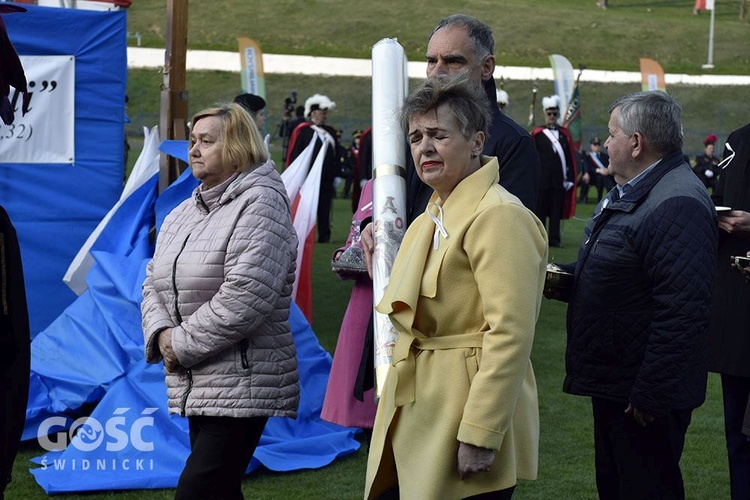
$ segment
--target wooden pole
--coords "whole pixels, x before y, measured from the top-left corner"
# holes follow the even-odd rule
[[[186,125],[188,121],[188,93],[186,89],[186,63],[188,12],[188,0],[167,0],[167,31],[165,57],[161,95],[160,132],[162,140],[186,140]],[[186,167],[185,163],[162,153],[160,159],[159,192],[163,192],[180,174]]]

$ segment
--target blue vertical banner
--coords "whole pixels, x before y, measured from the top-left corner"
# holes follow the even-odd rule
[[[0,202],[7,210],[17,229],[24,267],[32,336],[44,329],[77,297],[62,281],[64,273],[80,247],[101,219],[117,201],[122,190],[124,174],[123,122],[127,73],[126,34],[126,11],[99,12],[24,5],[28,12],[4,16],[9,37],[25,64],[55,56],[71,58],[70,67],[74,69],[73,100],[73,133],[63,127],[34,127],[34,137],[42,148],[75,152],[51,163],[18,161],[16,155],[4,153],[0,156]],[[44,78],[48,71],[35,72],[33,68],[27,74],[31,96],[30,108],[24,117],[19,98],[16,113],[16,130],[0,124],[0,140],[11,144],[18,139],[19,125],[55,120],[59,110],[55,102],[70,90],[58,86],[57,78]],[[72,145],[60,141],[74,141]]]

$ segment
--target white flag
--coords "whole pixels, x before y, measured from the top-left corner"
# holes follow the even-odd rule
[[[553,71],[555,94],[560,97],[559,109],[562,114],[567,110],[569,104],[575,87],[575,77],[572,65],[568,59],[561,55],[557,54],[549,55],[550,63]],[[562,115],[559,120],[562,120]]]
[[[159,174],[159,152],[158,148],[159,136],[158,127],[156,126],[150,131],[144,127],[144,143],[143,148],[129,177],[119,199],[116,203],[104,217],[88,238],[72,261],[63,278],[64,282],[79,296],[87,290],[86,276],[94,263],[94,259],[89,252],[99,236],[115,213],[128,197],[136,191],[154,175]]]

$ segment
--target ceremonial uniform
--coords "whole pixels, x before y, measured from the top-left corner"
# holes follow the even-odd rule
[[[601,201],[605,190],[609,191],[614,188],[615,182],[612,176],[604,174],[597,173],[597,168],[607,168],[609,162],[609,158],[607,154],[601,151],[597,153],[591,152],[584,155],[582,168],[583,172],[589,174],[589,185],[595,186],[597,190],[597,203]]]
[[[541,167],[541,176],[536,207],[534,212],[544,225],[549,216],[549,241],[551,246],[560,246],[561,242],[560,227],[560,222],[564,215],[564,207],[566,200],[566,192],[573,188],[576,172],[575,156],[572,149],[569,131],[563,127],[550,128],[544,127],[538,127],[532,134],[537,150]]]
[[[299,125],[293,130],[286,159],[286,168],[292,163],[312,141],[316,141],[313,152],[310,170],[324,142],[320,138],[316,138],[316,132],[322,132],[329,135],[331,141],[325,153],[320,182],[317,216],[318,242],[330,242],[331,238],[330,217],[333,199],[335,195],[334,181],[340,170],[340,163],[338,155],[339,145],[336,130],[323,122],[317,123],[306,122]],[[335,103],[331,102],[326,96],[316,94],[306,100],[305,109],[305,115],[309,116],[316,111],[326,111],[335,107]]]

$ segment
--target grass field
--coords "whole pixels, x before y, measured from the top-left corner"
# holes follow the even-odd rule
[[[493,27],[497,45],[495,53],[500,62],[507,65],[543,67],[548,65],[548,55],[554,53],[564,54],[573,64],[586,63],[590,68],[638,71],[638,57],[650,57],[658,60],[668,73],[699,73],[707,59],[709,15],[693,16],[694,1],[688,0],[613,0],[606,11],[596,8],[593,0],[466,0],[459,3],[448,0],[435,0],[428,2],[402,2],[394,0],[373,0],[366,3],[346,3],[333,0],[252,2],[225,0],[218,9],[211,0],[190,0],[189,5],[189,26],[188,47],[196,49],[237,50],[237,36],[247,36],[256,40],[266,53],[368,58],[372,44],[383,37],[398,38],[410,60],[423,60],[428,35],[438,20],[457,11],[478,17]],[[717,0],[714,45],[714,74],[747,74],[750,64],[750,40],[747,23],[738,19],[739,0]],[[164,47],[166,32],[166,3],[162,0],[137,0],[130,9],[128,31],[141,33],[144,47]]]
[[[496,54],[499,64],[545,67],[549,53],[565,54],[574,65],[585,63],[589,68],[638,71],[638,57],[655,57],[668,73],[700,74],[707,55],[708,15],[693,16],[691,0],[613,0],[607,12],[596,8],[593,0],[500,0],[468,0],[460,3],[460,10],[483,19],[493,26],[497,40]],[[253,36],[267,53],[298,54],[367,58],[373,43],[384,37],[398,37],[410,60],[423,60],[427,35],[437,20],[456,11],[455,2],[440,0],[419,3],[376,0],[365,5],[328,0],[255,2],[228,0],[219,5],[207,0],[191,0],[188,45],[194,49],[236,50],[236,36]],[[516,499],[594,499],[592,427],[588,400],[562,394],[563,360],[565,345],[564,304],[544,300],[532,356],[538,381],[541,418],[540,478],[536,481],[519,484]],[[720,499],[729,497],[719,382],[716,376],[710,376],[706,403],[695,412],[682,459],[688,499]],[[365,447],[323,469],[288,473],[256,472],[246,479],[243,490],[247,499],[338,498],[361,498],[366,460]],[[282,103],[292,89],[298,91],[301,101],[316,91],[326,94],[339,104],[328,120],[348,137],[350,131],[370,125],[371,82],[367,79],[267,75],[268,129],[272,134],[282,112]],[[685,151],[692,156],[701,151],[700,139],[712,131],[724,139],[728,132],[750,121],[748,88],[673,86],[668,89],[684,105]],[[334,244],[316,244],[314,279],[314,329],[324,347],[332,353],[352,284],[340,281],[330,272],[329,255],[346,237],[350,219],[349,200],[337,199],[334,204]],[[750,25],[738,19],[739,0],[717,0],[714,74],[750,74]],[[129,157],[132,166],[140,148],[140,127],[159,123],[159,94],[162,76],[158,71],[129,71],[129,113],[134,123],[127,128],[133,148]],[[188,74],[189,105],[191,113],[240,93],[240,75],[226,72],[192,72]],[[609,102],[623,94],[639,90],[637,85],[584,84],[582,90],[584,135],[604,134]],[[166,9],[164,0],[136,0],[129,11],[128,31],[142,33],[145,46],[164,47],[166,28]],[[42,453],[33,443],[26,443],[14,465],[14,481],[5,493],[9,499],[46,498],[28,471],[30,458]],[[552,250],[554,262],[573,262],[586,220],[594,205],[579,206],[578,218],[564,223],[563,249]],[[532,82],[510,81],[504,84],[512,99],[507,114],[525,126]],[[69,499],[168,499],[174,494],[168,490],[68,494]],[[537,111],[541,120],[540,98],[553,92],[552,82],[541,82]],[[280,152],[277,139],[272,149],[277,158]]]
[[[639,57],[652,57],[659,61],[667,73],[703,74],[701,65],[707,61],[708,15],[693,16],[690,0],[663,0],[659,1],[615,0],[607,11],[596,8],[592,0],[571,0],[567,2],[510,0],[495,2],[472,0],[461,3],[461,11],[481,17],[492,26],[497,40],[496,51],[497,64],[548,67],[548,54],[562,53],[576,66],[582,63],[593,69],[638,71]],[[397,37],[404,47],[410,60],[423,60],[428,34],[439,19],[456,11],[455,3],[443,0],[412,4],[381,0],[368,2],[368,16],[352,15],[351,8],[329,0],[306,2],[281,1],[249,7],[239,0],[225,2],[209,16],[203,14],[210,8],[205,0],[190,1],[188,47],[235,51],[237,35],[255,37],[265,52],[276,53],[369,58],[372,44],[383,37]],[[329,123],[342,130],[347,144],[352,131],[370,126],[371,83],[369,79],[270,74],[266,76],[269,119],[266,126],[269,133],[276,133],[285,100],[293,89],[298,92],[298,105],[315,92],[327,94],[338,106],[329,116]],[[719,86],[669,85],[668,90],[684,107],[685,152],[692,157],[702,152],[702,139],[711,132],[719,135],[719,141],[750,119],[750,104],[747,87]],[[750,75],[750,24],[738,20],[738,0],[717,0],[714,73]],[[137,146],[142,127],[159,124],[159,95],[163,76],[156,70],[130,70],[128,86],[130,125],[127,132]],[[641,89],[639,84],[605,84],[586,81],[584,70],[581,86],[583,138],[605,134],[608,106],[615,98]],[[215,102],[226,100],[241,92],[239,73],[203,71],[188,73],[189,110],[192,114]],[[142,33],[145,46],[164,47],[166,9],[162,1],[144,0],[133,5],[129,13],[129,31]],[[506,113],[523,126],[527,125],[533,81],[504,81],[511,100]],[[537,121],[541,121],[541,97],[555,93],[552,81],[540,83],[536,107]]]

